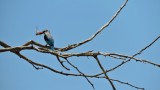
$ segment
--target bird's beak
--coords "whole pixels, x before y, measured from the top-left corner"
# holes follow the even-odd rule
[[[36,32],[36,35],[40,35],[45,33],[44,32]]]

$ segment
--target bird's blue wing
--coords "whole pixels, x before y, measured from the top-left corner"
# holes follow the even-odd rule
[[[49,34],[45,34],[44,37],[44,38],[46,42],[46,43],[50,45],[52,50],[54,50],[54,41],[53,37]]]

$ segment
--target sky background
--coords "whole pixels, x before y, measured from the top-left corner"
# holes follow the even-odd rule
[[[35,36],[35,27],[37,26],[39,30],[48,29],[52,34],[55,40],[55,47],[63,47],[72,44],[80,42],[90,37],[112,17],[119,8],[124,2],[126,0],[0,0],[0,40],[3,41],[12,46],[20,46],[29,41],[29,40],[33,40],[42,44],[46,44],[42,36]],[[160,35],[160,0],[129,0],[129,1],[117,18],[100,34],[96,38],[90,42],[68,52],[78,53],[79,52],[83,52],[91,50],[104,52],[117,53],[128,55],[133,55],[151,42]],[[20,58],[14,54],[9,52],[0,53],[0,90],[93,90],[87,81],[82,77],[73,77],[60,75],[50,71],[46,69],[40,70],[36,70],[32,65]],[[136,86],[143,87],[147,90],[160,90],[160,85],[158,85],[160,82],[160,68],[155,67],[151,65],[132,61],[117,69],[112,72],[108,73],[109,77],[123,81],[128,82]],[[49,66],[58,70],[64,70],[59,64],[54,56],[46,54],[42,54],[35,51],[22,51],[21,53],[26,56],[32,60]],[[86,73],[91,74],[96,73],[100,73],[101,71],[93,58],[80,57],[80,58],[75,57],[69,59],[72,63],[79,67],[80,70]],[[160,40],[155,43],[155,44],[145,51],[139,56],[136,58],[146,59],[152,62],[159,63],[160,65],[160,46]],[[90,79],[95,86],[95,90],[113,90],[107,80],[103,79]],[[113,67],[122,61],[108,57],[104,58],[105,57],[99,56],[100,59],[106,69]],[[137,90],[131,87],[114,82],[117,90]],[[75,72],[73,69],[70,71]]]

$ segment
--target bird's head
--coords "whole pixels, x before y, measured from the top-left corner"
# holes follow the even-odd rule
[[[36,35],[40,35],[46,33],[44,32],[48,32],[48,30],[43,30],[45,31],[37,32],[36,31]]]

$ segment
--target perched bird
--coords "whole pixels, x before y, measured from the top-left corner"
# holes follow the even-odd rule
[[[36,32],[36,35],[39,35],[44,34],[44,39],[48,45],[49,45],[52,50],[54,50],[54,40],[49,31],[47,30],[45,30],[41,32]]]

